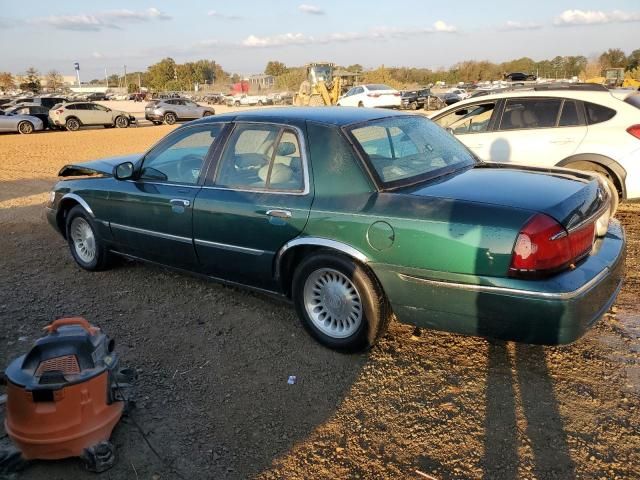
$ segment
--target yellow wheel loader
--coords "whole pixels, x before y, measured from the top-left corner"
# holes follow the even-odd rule
[[[301,83],[298,93],[294,97],[294,105],[301,106],[327,106],[336,104],[342,92],[343,82],[340,77],[334,77],[334,63],[311,63],[306,66],[307,79]]]

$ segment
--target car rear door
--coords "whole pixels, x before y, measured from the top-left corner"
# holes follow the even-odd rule
[[[309,173],[304,132],[302,128],[276,124],[240,122],[235,124],[217,161],[215,171],[211,171],[203,188],[196,197],[194,209],[194,244],[203,269],[209,275],[261,288],[274,289],[273,268],[276,254],[285,243],[299,235],[306,225],[313,196]]]
[[[543,166],[553,166],[573,154],[586,135],[587,128],[580,102],[573,100],[554,97],[530,97],[528,98],[511,98],[506,100],[500,118],[493,133],[489,150],[492,161]]]
[[[137,167],[139,174],[135,180],[119,181],[108,199],[111,206],[110,227],[119,247],[128,253],[165,264],[190,269],[198,268],[192,233],[194,200],[204,178],[204,171],[216,140],[224,125],[220,123],[208,123],[179,128],[148,152]]]

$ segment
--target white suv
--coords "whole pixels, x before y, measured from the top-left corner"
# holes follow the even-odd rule
[[[451,132],[482,160],[486,161],[524,164],[548,167],[557,166],[601,173],[606,179],[612,194],[612,214],[617,207],[618,199],[640,199],[640,105],[637,93],[620,100],[607,91],[572,90],[566,89],[535,91],[513,91],[467,99],[435,113],[431,119]]]

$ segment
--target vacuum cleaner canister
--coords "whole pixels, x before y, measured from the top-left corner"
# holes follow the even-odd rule
[[[113,447],[109,442],[112,431],[123,413],[124,401],[118,397],[118,358],[114,351],[114,342],[85,319],[79,317],[58,319],[44,329],[49,333],[37,341],[28,353],[14,360],[6,369],[7,395],[5,428],[10,438],[18,448],[25,460],[38,459],[58,459],[70,457],[82,457],[91,471],[103,471],[111,467],[114,461]]]

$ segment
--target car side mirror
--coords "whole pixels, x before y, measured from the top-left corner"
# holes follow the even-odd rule
[[[118,180],[125,180],[133,178],[135,172],[135,168],[133,162],[124,162],[114,167],[113,172],[113,176]]]

